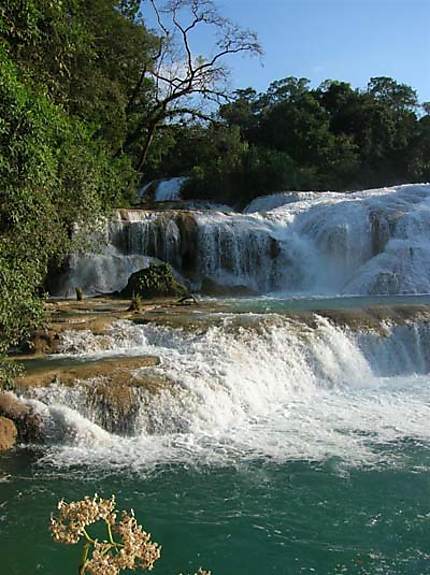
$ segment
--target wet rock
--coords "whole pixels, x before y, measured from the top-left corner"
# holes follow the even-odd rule
[[[255,291],[248,287],[243,285],[229,286],[222,285],[210,278],[207,277],[202,280],[201,287],[201,292],[206,295],[217,296],[248,296],[255,295]]]
[[[29,412],[29,406],[17,398],[13,393],[9,392],[0,392],[0,415],[4,416],[11,419],[15,421],[21,419],[26,416]]]
[[[5,451],[11,449],[15,445],[17,438],[17,429],[14,422],[10,419],[0,416],[0,452]]]
[[[133,427],[139,406],[139,402],[135,396],[134,388],[130,384],[131,373],[118,375],[118,373],[89,382],[84,382],[87,394],[87,400],[90,406],[92,412],[97,414],[97,423],[111,433],[129,433]]]
[[[42,416],[30,410],[30,412],[20,420],[16,422],[18,433],[19,440],[23,443],[29,444],[34,443],[42,443],[44,439],[43,426],[43,421]]]
[[[111,433],[126,435],[132,434],[136,427],[136,420],[139,416],[142,402],[145,402],[145,394],[149,392],[150,397],[160,392],[160,390],[171,384],[165,377],[157,373],[145,372],[134,372],[122,370],[114,372],[109,375],[93,380],[79,382],[86,390],[89,411],[95,415],[96,423]]]
[[[57,369],[37,370],[33,373],[27,373],[17,379],[16,384],[20,393],[32,398],[32,388],[48,387],[51,385],[76,386],[84,390],[86,397],[88,410],[95,422],[109,432],[127,434],[133,431],[140,404],[137,396],[138,390],[156,394],[166,383],[165,379],[147,368],[156,367],[161,361],[157,356],[143,356],[141,357],[131,357],[109,358],[69,367],[58,367]],[[11,415],[11,419],[15,419],[20,441],[27,443],[43,442],[44,430],[42,418],[12,394],[4,398],[5,406]]]
[[[372,247],[372,251],[373,257],[384,251],[385,247],[389,240],[391,236],[390,225],[385,215],[375,211],[370,214],[369,217],[371,229]]]
[[[181,269],[185,275],[193,277],[197,273],[198,265],[198,255],[199,251],[198,234],[198,225],[193,215],[188,212],[180,212],[176,217],[176,224],[180,232],[181,241],[180,245],[181,263]]]
[[[271,237],[270,239],[269,248],[269,254],[271,258],[271,259],[275,259],[280,255],[281,251],[281,249],[279,243],[275,238]]]
[[[143,298],[166,297],[185,297],[188,293],[188,289],[176,279],[172,267],[165,262],[160,264],[154,264],[150,266],[132,274],[129,279],[127,285],[120,294],[123,297],[132,297],[139,296]]]
[[[16,427],[19,440],[25,443],[37,443],[41,441],[43,437],[43,430],[42,432],[43,422],[41,416],[34,412],[31,407],[22,401],[12,393],[8,392],[0,393],[0,415],[12,421]]]
[[[135,357],[106,358],[99,360],[71,366],[44,369],[26,373],[16,379],[15,384],[20,393],[25,393],[28,389],[36,387],[46,387],[54,383],[60,383],[67,386],[73,385],[77,381],[91,380],[96,378],[109,377],[117,374],[119,378],[124,377],[124,374],[142,368],[158,366],[161,360],[156,356],[139,356]]]
[[[43,330],[38,330],[33,333],[30,341],[25,351],[32,353],[39,354],[47,354],[56,353],[60,342],[60,338],[58,333],[55,330],[45,329]]]
[[[375,280],[368,290],[369,295],[395,295],[399,294],[400,290],[400,278],[396,272],[380,272],[375,279]]]

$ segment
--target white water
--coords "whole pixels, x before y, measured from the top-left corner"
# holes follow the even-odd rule
[[[153,325],[137,326],[128,322],[118,322],[107,335],[98,336],[88,333],[69,332],[63,339],[63,353],[90,358],[121,353],[129,355],[152,354],[162,358],[158,368],[141,368],[160,374],[170,383],[156,394],[140,389],[135,392],[136,411],[129,422],[128,436],[111,434],[102,429],[103,406],[88,401],[88,395],[83,387],[66,388],[59,386],[35,390],[32,401],[46,422],[50,444],[43,461],[58,465],[86,464],[140,469],[161,463],[171,462],[228,465],[255,458],[279,462],[297,459],[319,461],[336,457],[351,465],[396,463],[396,450],[387,448],[405,440],[430,443],[430,327],[426,324],[385,327],[385,337],[369,332],[354,332],[336,327],[321,317],[315,328],[277,316],[264,316],[251,328],[237,328],[227,317],[223,326],[210,328],[202,335]]]
[[[316,328],[275,315],[257,317],[254,327],[240,328],[226,316],[224,324],[199,334],[152,325],[138,326],[121,321],[108,333],[98,337],[86,331],[63,334],[63,354],[93,358],[105,355],[157,355],[162,365],[150,369],[169,383],[156,394],[140,389],[135,391],[135,409],[124,428],[117,430],[104,406],[88,399],[88,390],[83,387],[64,388],[60,386],[36,390],[31,399],[45,419],[50,444],[43,460],[57,465],[96,464],[140,469],[167,462],[227,465],[254,458],[274,461],[339,459],[352,465],[401,464],[401,451],[395,447],[409,441],[430,445],[430,327],[425,323],[393,327],[381,325],[381,333],[355,332],[337,327],[320,318]],[[102,254],[73,259],[72,280],[65,278],[63,288],[78,286],[91,292],[119,289],[127,283],[128,274],[157,257],[169,262],[197,286],[205,276],[225,285],[243,285],[265,293],[276,291],[292,294],[385,294],[430,293],[430,185],[412,185],[346,194],[302,192],[280,194],[256,200],[242,213],[209,210],[152,212],[141,210],[121,211],[107,229],[108,244]]]
[[[152,212],[137,210],[122,211],[108,229],[108,246],[102,254],[92,256],[93,269],[89,280],[88,260],[76,258],[70,277],[63,282],[62,291],[66,292],[76,285],[84,286],[85,292],[113,291],[126,285],[129,273],[137,269],[143,256],[156,257],[169,262],[198,288],[202,279],[209,278],[226,286],[245,286],[261,293],[280,292],[287,294],[337,295],[341,294],[382,295],[430,293],[430,185],[408,185],[346,194],[327,192],[291,192],[255,199],[242,214],[210,210]],[[180,218],[186,218],[186,225],[182,224]]]
[[[160,180],[155,182],[150,182],[143,187],[140,192],[140,197],[145,200],[148,193],[155,189],[153,200],[157,202],[170,201],[176,201],[181,199],[181,189],[187,179],[186,177],[175,177]]]

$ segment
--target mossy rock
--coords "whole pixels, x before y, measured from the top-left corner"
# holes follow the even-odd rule
[[[185,285],[184,285],[177,280],[170,265],[166,263],[159,264],[152,264],[148,267],[134,273],[130,276],[126,287],[122,290],[120,295],[124,297],[134,297],[139,296],[143,298],[170,297],[185,297],[189,292]]]

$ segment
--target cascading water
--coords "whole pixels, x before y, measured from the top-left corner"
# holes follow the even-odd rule
[[[133,507],[166,549],[160,573],[177,573],[182,566],[194,573],[203,562],[215,572],[254,575],[265,573],[350,573],[420,575],[428,571],[428,471],[430,467],[430,333],[429,296],[319,298],[318,294],[393,294],[430,293],[430,185],[413,185],[348,194],[293,192],[257,199],[241,214],[221,208],[165,211],[121,210],[105,229],[107,243],[101,253],[74,257],[58,291],[60,296],[78,286],[92,294],[122,289],[133,272],[158,258],[169,262],[197,288],[206,279],[228,286],[245,286],[266,295],[262,297],[207,301],[187,308],[170,305],[135,315],[134,321],[89,322],[96,333],[79,329],[61,332],[59,355],[47,360],[49,379],[59,365],[57,382],[45,387],[30,384],[20,396],[37,412],[43,443],[0,456],[2,567],[8,574],[67,572],[62,553],[46,553],[47,517],[59,499],[75,500],[96,490],[109,497],[114,491],[127,507]],[[85,321],[85,308],[110,321],[122,304],[105,298],[101,302],[57,303],[58,318],[63,307]],[[32,532],[32,546],[22,546],[22,539]],[[309,298],[284,298],[290,294],[309,294]],[[267,295],[275,290],[282,292],[282,298]]]
[[[351,193],[301,192],[278,194],[254,200],[242,214],[219,211],[216,207],[212,210],[175,210],[165,211],[121,210],[107,228],[107,246],[100,255],[72,258],[69,274],[59,283],[58,296],[71,292],[71,288],[78,286],[88,293],[110,292],[125,287],[129,274],[148,265],[153,257],[167,261],[196,287],[206,278],[225,286],[244,286],[260,293],[281,292],[288,294],[387,294],[430,293],[430,185],[406,185],[397,187]]]
[[[238,459],[260,459],[280,462],[294,459],[323,460],[329,457],[338,457],[352,464],[373,464],[391,458],[380,446],[406,439],[430,441],[427,382],[430,369],[430,328],[427,322],[394,326],[380,325],[386,336],[372,331],[358,331],[337,327],[326,319],[316,316],[317,327],[312,328],[305,322],[275,315],[255,317],[255,326],[240,327],[226,317],[223,326],[212,327],[202,334],[153,325],[135,325],[129,322],[117,322],[107,335],[99,336],[83,332],[67,332],[63,338],[63,354],[89,359],[112,354],[157,355],[161,360],[160,367],[144,368],[157,371],[168,383],[157,391],[137,389],[134,396],[136,408],[130,427],[118,435],[106,432],[102,426],[106,416],[103,405],[90,400],[88,391],[81,386],[66,388],[59,385],[33,390],[30,400],[45,419],[50,446],[43,461],[72,466],[79,459],[80,463],[139,467],[168,462],[194,462],[227,465]]]

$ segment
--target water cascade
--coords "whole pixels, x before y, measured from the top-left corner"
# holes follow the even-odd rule
[[[152,301],[137,311],[125,311],[129,304],[115,298],[50,302],[51,318],[47,331],[37,335],[54,355],[26,359],[28,372],[20,377],[15,391],[30,417],[16,422],[20,431],[32,423],[37,433],[24,435],[25,449],[20,446],[0,458],[1,508],[2,563],[7,573],[64,572],[63,554],[47,552],[47,517],[59,499],[74,500],[96,489],[107,496],[115,492],[167,549],[162,561],[163,573],[195,572],[202,563],[217,573],[256,575],[263,573],[351,573],[420,575],[428,570],[428,476],[430,465],[430,185],[411,185],[349,193],[288,192],[255,199],[242,213],[209,205],[120,210],[101,232],[105,241],[99,253],[71,256],[68,269],[58,281],[57,296],[72,295],[76,286],[88,294],[108,293],[124,288],[131,273],[156,261],[167,261],[195,290],[209,285],[248,288],[245,297],[202,298],[191,306]],[[32,533],[32,546],[21,545],[28,533]]]
[[[60,385],[33,389],[26,398],[44,418],[49,445],[43,460],[67,466],[77,461],[90,464],[139,467],[175,461],[225,465],[239,459],[261,458],[280,462],[295,459],[322,460],[328,457],[339,457],[353,464],[372,464],[390,457],[380,447],[393,442],[408,440],[430,440],[427,380],[430,369],[430,327],[426,321],[391,326],[382,322],[378,330],[341,328],[323,317],[315,316],[315,325],[274,314],[258,317],[254,325],[239,326],[226,317],[222,326],[211,326],[203,334],[155,325],[136,325],[127,321],[118,321],[103,337],[87,332],[65,332],[62,342],[62,354],[88,360],[111,355],[157,355],[161,361],[158,367],[144,368],[166,382],[157,390],[135,389],[133,399],[134,409],[125,428],[108,413],[102,400],[97,402],[89,389],[82,386],[65,387]]]
[[[131,273],[149,264],[152,257],[167,261],[197,289],[206,277],[224,286],[244,286],[259,293],[280,292],[288,294],[360,294],[388,294],[430,293],[430,185],[406,185],[352,193],[290,192],[256,199],[241,213],[222,211],[218,208],[210,209],[150,211],[136,209],[119,211],[107,227],[107,245],[100,254],[72,257],[69,273],[61,280],[57,295],[66,295],[78,284],[88,293],[104,293],[122,288]]]

